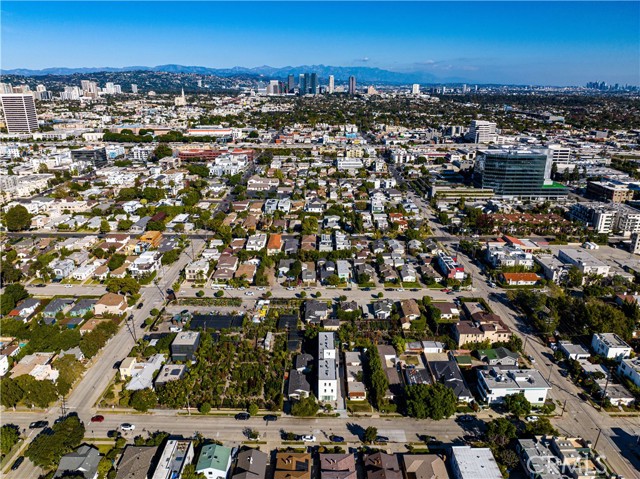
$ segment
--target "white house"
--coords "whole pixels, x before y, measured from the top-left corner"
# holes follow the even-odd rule
[[[612,333],[593,334],[591,347],[595,353],[608,359],[618,359],[627,358],[631,355],[632,348],[616,334]]]
[[[640,387],[640,357],[636,357],[632,359],[622,359],[622,360],[618,367],[618,373],[622,376],[629,378],[636,386]]]

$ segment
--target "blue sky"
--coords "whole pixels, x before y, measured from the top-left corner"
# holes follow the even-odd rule
[[[265,2],[10,2],[2,0],[1,5],[1,52],[2,68],[84,67],[177,64],[219,67],[272,65],[279,66],[313,64],[378,67],[398,71],[426,70],[441,79],[463,78],[469,81],[536,84],[583,84],[587,81],[599,80],[611,82],[640,84],[640,2]]]

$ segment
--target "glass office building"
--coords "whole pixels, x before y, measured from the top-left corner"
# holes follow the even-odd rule
[[[550,198],[566,196],[568,191],[564,186],[550,181],[549,176],[550,172],[549,159],[546,150],[490,149],[478,151],[475,164],[473,177],[475,186],[484,189],[492,189],[495,195],[501,197],[536,198]]]

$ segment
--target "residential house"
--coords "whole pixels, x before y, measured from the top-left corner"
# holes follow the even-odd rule
[[[389,319],[391,315],[393,308],[393,301],[389,299],[384,299],[373,302],[373,310],[375,318],[383,320]]]
[[[440,320],[458,320],[460,316],[460,312],[456,304],[447,302],[432,302],[430,306],[440,311]]]
[[[95,304],[94,311],[97,316],[102,316],[106,314],[115,315],[120,315],[126,312],[128,305],[126,296],[114,293],[105,293]]]
[[[418,319],[421,315],[419,307],[417,303],[414,299],[408,299],[400,301],[400,319],[403,329],[410,329],[411,321]]]
[[[472,321],[461,321],[454,325],[454,335],[459,346],[466,344],[488,341],[491,343],[498,342],[507,342],[510,338],[512,334],[510,330],[498,315],[491,313],[478,312],[471,315]]]
[[[311,387],[304,373],[296,369],[291,369],[289,373],[288,379],[287,396],[289,400],[295,399],[298,400],[307,397],[311,394]]]
[[[65,477],[69,474],[81,475],[85,479],[97,479],[98,475],[98,467],[101,457],[97,448],[84,444],[74,451],[61,457],[56,471],[53,477],[55,479]]]
[[[329,313],[329,307],[327,303],[322,301],[314,300],[306,300],[305,303],[305,314],[304,318],[306,323],[313,323],[317,324],[328,317]]]
[[[205,444],[201,449],[195,469],[197,474],[203,474],[206,479],[226,479],[231,466],[232,456],[232,449],[218,444]]]
[[[186,372],[187,366],[183,364],[167,364],[162,367],[159,373],[156,377],[154,381],[154,387],[156,388],[170,382],[179,380],[183,378]]]
[[[259,251],[266,247],[267,239],[267,235],[263,233],[260,233],[249,236],[246,245],[246,250],[251,251]]]
[[[512,273],[504,272],[500,274],[500,281],[510,286],[532,286],[538,283],[538,281],[542,278],[535,273],[528,272],[518,273]]]
[[[403,454],[402,460],[404,479],[449,479],[449,475],[443,458],[435,454]]]
[[[492,349],[480,349],[476,351],[479,359],[491,366],[499,365],[504,366],[518,366],[519,355],[503,347]]]
[[[389,454],[382,452],[374,452],[376,453],[364,455],[364,465],[366,473],[366,479],[404,479],[399,465],[397,454]]]
[[[461,372],[457,362],[454,360],[450,360],[446,361],[428,361],[429,370],[436,381],[441,383],[452,389],[459,402],[469,403],[473,401],[473,396],[467,385]]]
[[[146,362],[134,364],[131,371],[131,378],[125,387],[129,391],[133,391],[145,389],[153,387],[153,380],[165,361],[165,356],[162,354],[155,354],[149,358]]]
[[[65,314],[71,307],[75,303],[74,299],[68,298],[53,298],[44,308],[42,312],[43,317],[43,321],[47,324],[51,324],[55,323],[56,319],[55,319],[59,312],[60,313]]]
[[[169,439],[165,445],[151,479],[177,479],[181,478],[185,467],[193,461],[194,455],[193,441],[186,439]]]
[[[280,452],[276,453],[276,461],[274,475],[274,479],[311,479],[312,459],[310,453]]]
[[[15,308],[9,312],[9,316],[15,319],[20,320],[27,322],[41,304],[40,300],[33,298],[26,298],[17,304]]]
[[[632,349],[627,343],[614,333],[603,333],[599,334],[597,333],[593,335],[591,346],[595,353],[608,359],[621,359],[630,357]]]
[[[139,277],[149,275],[160,270],[161,264],[162,253],[155,251],[146,251],[136,258],[128,268],[132,276]]]
[[[188,264],[185,268],[185,279],[188,281],[197,281],[202,282],[207,280],[208,272],[210,267],[210,263],[206,260],[202,260],[194,261]]]
[[[319,455],[320,479],[357,479],[357,474],[356,470],[355,457],[354,453],[348,454],[328,454],[324,453]]]
[[[139,446],[127,445],[118,462],[115,479],[148,479],[148,475],[150,471],[152,463],[158,448],[157,446]]]
[[[234,473],[231,479],[265,479],[268,459],[268,455],[265,453],[257,449],[249,448],[238,453],[235,466]]]

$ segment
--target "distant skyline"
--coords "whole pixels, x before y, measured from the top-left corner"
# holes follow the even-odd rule
[[[367,66],[402,72],[423,71],[432,74],[440,81],[561,85],[582,85],[589,81],[640,85],[640,2],[276,2],[23,2],[2,1],[1,6],[2,70],[19,68],[152,66],[166,64],[196,65],[217,68],[269,66],[278,67],[317,64],[340,66]]]

